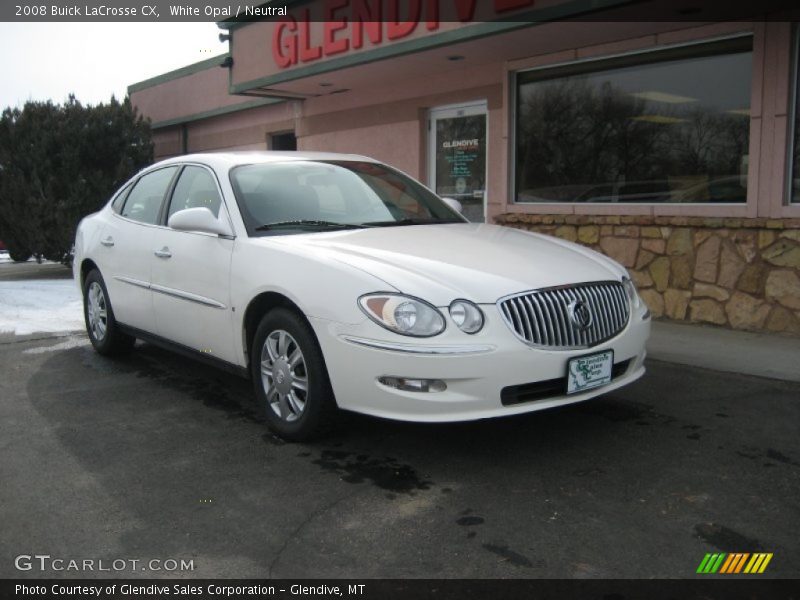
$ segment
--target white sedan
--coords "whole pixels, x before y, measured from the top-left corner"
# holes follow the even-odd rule
[[[642,375],[651,317],[623,266],[587,248],[547,236],[492,225],[467,223],[459,213],[457,201],[442,199],[406,175],[369,158],[340,154],[259,152],[178,156],[154,165],[127,182],[99,212],[85,218],[77,228],[74,275],[83,294],[87,332],[96,351],[111,356],[131,349],[136,338],[163,345],[250,377],[271,429],[287,439],[310,439],[331,424],[337,408],[407,421],[461,421],[523,413],[585,400],[633,382]]]

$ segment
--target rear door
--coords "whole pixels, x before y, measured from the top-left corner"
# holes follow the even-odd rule
[[[121,323],[150,332],[155,330],[151,293],[149,289],[152,263],[152,238],[156,230],[164,199],[178,168],[173,166],[148,172],[136,181],[125,199],[108,220],[101,233],[97,259],[108,290],[115,317]]]
[[[158,335],[193,349],[230,362],[234,362],[233,328],[230,301],[230,266],[234,243],[233,239],[213,234],[172,230],[167,226],[157,229],[151,243],[152,271],[151,286]],[[200,207],[208,208],[218,219],[230,222],[216,177],[211,169],[202,165],[185,165],[182,170],[175,185],[162,222],[166,225],[170,216],[179,210]]]

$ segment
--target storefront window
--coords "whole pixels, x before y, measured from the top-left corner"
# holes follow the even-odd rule
[[[516,164],[516,202],[627,203],[742,203],[746,202],[752,58],[752,38],[744,37],[725,41],[561,67],[519,73],[517,79]]]

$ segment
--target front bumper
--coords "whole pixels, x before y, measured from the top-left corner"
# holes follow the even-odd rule
[[[466,335],[449,322],[445,332],[433,338],[421,339],[407,338],[387,332],[367,319],[356,326],[309,318],[320,342],[339,408],[376,416],[400,420],[424,422],[464,421],[530,412],[582,401],[608,392],[633,382],[644,374],[645,345],[650,329],[650,321],[643,304],[632,311],[628,324],[617,336],[592,348],[564,351],[529,347],[515,337],[503,320],[496,306],[483,305],[487,323],[477,335]],[[574,395],[557,394],[532,401],[504,405],[500,397],[504,388],[566,377],[568,360],[577,356],[597,353],[609,349],[614,350],[614,364],[627,363],[627,368],[621,369],[609,384]],[[443,380],[448,388],[440,392],[401,391],[381,384],[378,379],[384,376]]]

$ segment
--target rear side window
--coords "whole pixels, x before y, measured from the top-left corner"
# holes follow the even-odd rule
[[[147,174],[140,178],[128,195],[121,214],[130,219],[148,224],[157,224],[160,210],[167,189],[178,167],[168,167]]]
[[[221,200],[215,180],[207,169],[196,166],[186,166],[182,172],[173,192],[168,214],[168,218],[178,211],[191,208],[208,208],[217,218],[219,215]]]
[[[117,213],[120,213],[126,197],[131,188],[131,185],[127,185],[121,190],[117,194],[112,203],[112,210]]]

